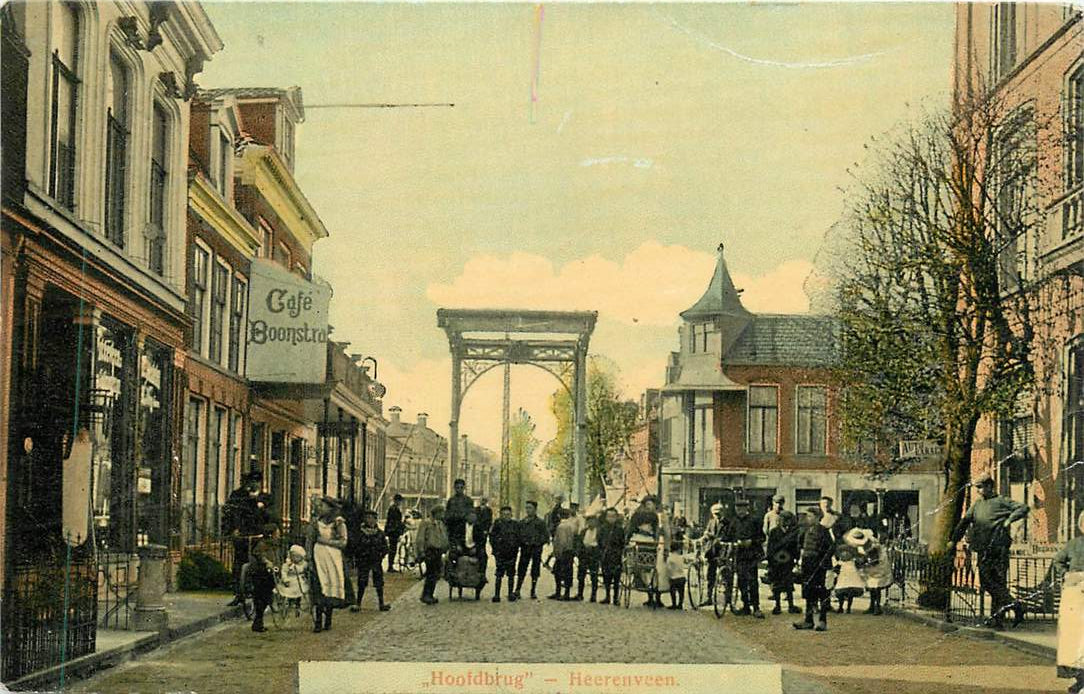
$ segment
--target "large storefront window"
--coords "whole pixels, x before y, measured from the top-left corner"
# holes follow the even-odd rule
[[[221,507],[223,500],[220,482],[222,472],[225,466],[224,457],[228,449],[224,440],[228,412],[221,408],[216,407],[209,412],[208,427],[208,447],[204,486],[205,494],[203,525],[205,537],[216,537],[220,535]]]
[[[192,397],[188,403],[185,420],[185,455],[182,473],[181,503],[183,522],[183,533],[188,542],[198,542],[197,527],[196,483],[198,468],[200,444],[200,430],[202,415],[203,401]]]
[[[139,415],[141,434],[141,456],[137,484],[137,537],[139,543],[168,544],[167,518],[167,501],[169,497],[170,439],[168,421],[170,351],[148,343],[141,358]]]
[[[132,341],[130,332],[104,320],[95,330],[96,335],[92,369],[93,379],[89,407],[92,414],[92,439],[94,443],[92,470],[92,515],[96,542],[100,548],[111,551],[131,551],[134,544],[134,507],[131,439],[129,432],[133,431],[131,418],[134,377]]]

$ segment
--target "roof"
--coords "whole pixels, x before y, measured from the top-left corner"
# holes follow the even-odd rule
[[[206,95],[212,99],[229,95],[239,100],[274,99],[282,101],[293,107],[296,116],[295,120],[299,122],[304,121],[304,109],[301,88],[297,86],[292,86],[287,88],[273,87],[238,87],[207,89],[200,89],[200,96]]]
[[[721,242],[717,249],[718,257],[714,273],[707,289],[703,296],[692,306],[679,314],[684,320],[692,320],[723,316],[736,316],[745,317],[750,315],[741,302],[738,290],[734,286],[723,255],[724,246]]]
[[[802,314],[798,315],[756,314],[723,359],[725,366],[757,365],[827,366],[838,360],[840,352],[839,321],[831,316]]]

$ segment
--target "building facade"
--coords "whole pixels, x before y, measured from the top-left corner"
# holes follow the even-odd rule
[[[376,507],[382,518],[395,493],[403,494],[405,508],[418,509],[424,514],[433,507],[444,503],[450,493],[447,483],[448,475],[448,440],[427,426],[427,413],[419,413],[414,423],[403,422],[401,418],[401,408],[394,406],[389,409],[389,422],[386,429],[385,488],[378,497]]]
[[[617,477],[624,483],[624,494],[631,500],[637,500],[646,495],[654,495],[658,493],[659,423],[659,390],[650,388],[641,397],[636,425],[630,437],[628,448],[618,456],[618,463],[621,468],[621,474]]]
[[[1019,524],[1017,540],[1040,543],[1062,543],[1079,533],[1074,520],[1084,508],[1084,466],[1075,463],[1084,459],[1084,57],[1084,26],[1080,6],[1029,3],[961,4],[956,10],[955,98],[959,100],[988,89],[1010,114],[1021,114],[1033,131],[1037,154],[1033,180],[1023,193],[1032,197],[1039,216],[1030,226],[1034,231],[1012,241],[1005,264],[1026,281],[1009,283],[1029,290],[1034,339],[1030,349],[1035,372],[1034,387],[1020,396],[1013,417],[983,419],[977,431],[972,474],[994,473],[1003,493],[1031,507],[1027,521]]]
[[[249,384],[244,376],[247,339],[247,308],[250,261],[259,251],[261,240],[256,229],[234,205],[234,151],[242,139],[243,121],[236,100],[228,94],[213,98],[201,92],[192,102],[189,147],[189,166],[187,279],[190,325],[187,335],[185,416],[183,425],[182,470],[180,489],[181,521],[176,529],[180,546],[189,546],[222,536],[223,509],[229,492],[238,486],[247,466],[245,455],[250,412]]]
[[[5,246],[11,249],[12,286],[10,388],[9,487],[16,497],[8,509],[8,534],[20,553],[46,550],[59,536],[61,463],[78,431],[86,428],[92,441],[91,509],[93,542],[105,551],[129,552],[142,542],[168,543],[170,526],[177,513],[176,485],[184,353],[187,156],[190,98],[195,90],[192,78],[222,44],[199,4],[15,2],[9,7],[12,29],[26,41],[25,148],[21,193],[6,198],[4,210]],[[25,516],[29,507],[57,524],[46,532]]]
[[[832,318],[812,315],[753,314],[745,309],[728,271],[720,245],[717,266],[704,297],[681,314],[680,350],[671,354],[661,398],[662,499],[692,521],[706,522],[711,504],[732,505],[738,495],[753,501],[755,511],[764,512],[774,494],[782,494],[791,510],[818,504],[822,496],[832,497],[837,509],[857,505],[868,513],[882,513],[907,519],[905,524],[914,537],[925,537],[932,528],[925,514],[938,503],[942,477],[933,462],[883,480],[872,479],[860,463],[839,450],[839,423],[835,411],[836,392],[829,369],[838,357],[838,328]]]

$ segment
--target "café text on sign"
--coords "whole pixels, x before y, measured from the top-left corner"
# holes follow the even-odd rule
[[[935,441],[929,440],[900,440],[900,458],[939,458],[942,454],[943,450],[941,445]]]
[[[313,283],[265,259],[254,259],[252,264],[249,288],[249,305],[246,374],[250,380],[260,382],[319,383],[324,381],[326,368],[326,348],[328,333],[328,310],[331,294],[330,288]]]

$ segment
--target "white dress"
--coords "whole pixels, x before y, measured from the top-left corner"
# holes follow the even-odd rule
[[[1064,576],[1058,622],[1057,665],[1061,667],[1084,669],[1084,572],[1070,572]]]
[[[313,548],[313,558],[322,596],[325,600],[338,601],[345,601],[345,587],[342,554],[339,548],[320,542],[315,542]],[[320,539],[327,541],[335,538],[337,526],[343,521],[338,517],[333,523],[326,523],[320,519],[316,520],[317,531]]]

